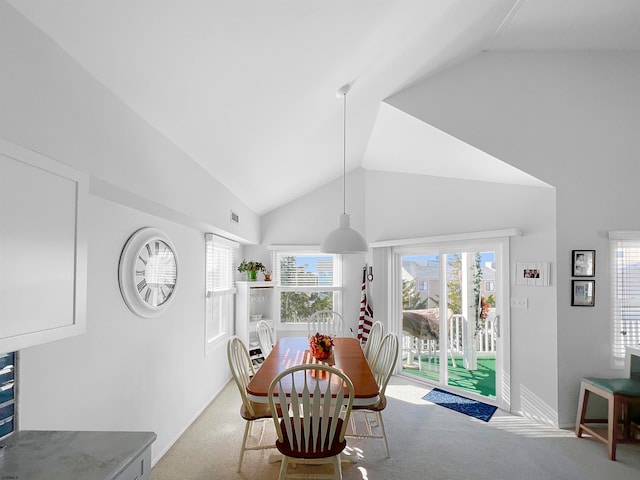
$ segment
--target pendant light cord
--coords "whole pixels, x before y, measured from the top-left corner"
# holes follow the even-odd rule
[[[347,94],[345,91],[344,96],[343,121],[343,214],[346,214],[346,133],[347,129],[346,125],[347,115]]]

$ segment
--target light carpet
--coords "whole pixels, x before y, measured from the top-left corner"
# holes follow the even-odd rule
[[[640,445],[619,445],[617,462],[607,460],[606,445],[588,438],[578,439],[569,431],[538,424],[530,420],[498,411],[486,423],[435,405],[421,398],[432,388],[403,377],[392,377],[387,389],[388,405],[383,414],[392,457],[386,460],[382,439],[348,439],[348,461],[343,462],[344,480],[407,479],[451,480],[600,480],[604,479],[633,480],[640,478]],[[235,472],[244,424],[239,415],[240,396],[234,384],[229,383],[196,421],[153,468],[151,474],[153,480],[278,479],[279,463],[269,463],[269,457],[275,450],[246,452],[242,473]],[[254,442],[259,429],[254,429]]]

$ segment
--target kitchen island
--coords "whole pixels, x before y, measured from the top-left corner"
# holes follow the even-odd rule
[[[65,431],[18,431],[0,443],[3,447],[0,459],[0,480],[146,480],[150,479],[151,463],[151,445],[156,438],[156,434],[152,432]]]

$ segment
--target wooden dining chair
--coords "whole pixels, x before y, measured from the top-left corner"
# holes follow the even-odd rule
[[[353,408],[353,413],[351,421],[351,430],[345,436],[355,438],[378,438],[384,440],[387,456],[390,457],[390,451],[382,417],[382,412],[386,407],[387,403],[385,393],[388,382],[394,370],[397,361],[399,346],[398,338],[395,334],[389,333],[383,337],[375,355],[371,368],[379,388],[379,401],[374,405],[361,406],[355,405]],[[366,433],[358,433],[356,423],[356,414],[363,414],[359,415],[366,427]],[[368,414],[373,414],[376,423],[380,430],[380,434],[374,433],[373,426]]]
[[[373,364],[374,357],[377,352],[383,337],[383,325],[379,320],[373,323],[363,349],[363,352],[370,366]]]
[[[266,358],[271,351],[275,342],[274,334],[272,329],[268,322],[264,320],[257,321],[256,330],[261,350],[264,357]]]
[[[227,354],[232,376],[238,388],[242,401],[240,409],[240,414],[246,422],[239,458],[237,472],[241,471],[242,463],[245,451],[250,450],[259,450],[275,448],[275,444],[262,444],[263,440],[265,425],[272,417],[271,410],[268,404],[252,402],[248,397],[247,392],[247,386],[251,378],[255,373],[247,348],[243,341],[238,336],[233,336],[228,340],[227,347]],[[247,446],[247,442],[248,438],[251,434],[251,427],[254,421],[260,421],[261,425],[260,436],[256,446]]]
[[[318,364],[303,364],[286,369],[274,378],[270,385],[268,392],[269,404],[272,412],[280,411],[284,413],[280,419],[277,415],[272,415],[277,434],[276,447],[283,456],[278,480],[284,480],[287,476],[289,464],[316,464],[327,463],[333,465],[333,475],[315,474],[312,478],[333,478],[342,479],[342,472],[340,455],[346,446],[345,433],[351,413],[354,396],[354,386],[348,376],[334,367]]]
[[[337,312],[329,310],[321,310],[313,313],[308,320],[308,337],[318,333],[329,335],[336,337],[344,337],[344,326],[343,317]]]

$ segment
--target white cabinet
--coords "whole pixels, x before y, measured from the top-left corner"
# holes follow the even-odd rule
[[[0,353],[9,352],[82,333],[85,329],[86,295],[86,241],[83,226],[88,183],[86,175],[36,153],[0,139]]]
[[[253,355],[254,359],[262,357],[254,351],[259,347],[259,345],[256,329],[257,322],[262,319],[267,321],[271,327],[275,329],[275,323],[274,321],[277,303],[276,292],[273,282],[247,281],[237,282],[235,335],[239,336]]]

